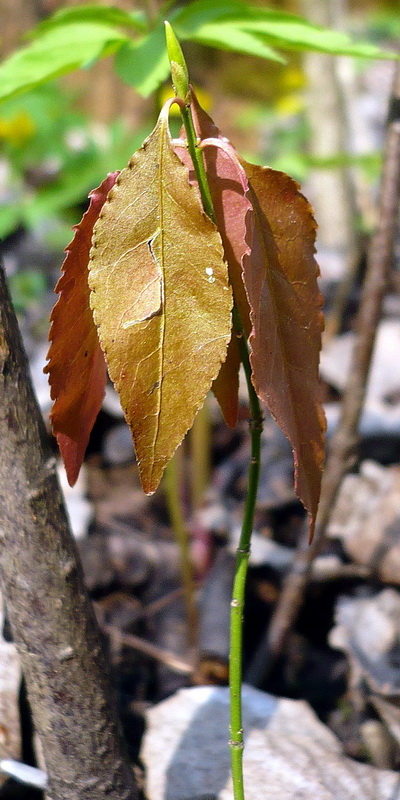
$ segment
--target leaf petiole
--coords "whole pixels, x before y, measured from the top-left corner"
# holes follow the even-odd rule
[[[198,145],[197,139],[190,107],[190,104],[186,104],[181,110],[182,118],[186,133],[188,150],[192,159],[198,183],[203,206],[204,210],[213,222],[216,223],[215,211],[205,169],[202,151]]]

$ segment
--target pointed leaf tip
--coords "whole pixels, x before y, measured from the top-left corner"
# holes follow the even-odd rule
[[[189,185],[188,172],[173,151],[165,108],[154,130],[121,174],[95,227],[89,268],[92,306],[111,377],[119,394],[126,418],[132,432],[142,484],[147,493],[155,492],[166,465],[189,428],[224,360],[230,336],[232,299],[220,238],[216,228],[203,211],[194,189]]]
[[[99,187],[90,192],[90,204],[79,225],[75,226],[75,236],[66,249],[67,254],[62,267],[62,273],[55,290],[60,294],[51,314],[50,345],[47,364],[43,371],[48,374],[53,404],[50,416],[53,431],[58,443],[70,485],[76,482],[94,422],[101,407],[106,383],[106,367],[89,303],[88,266],[93,228],[109,192],[116,180],[119,172],[109,174]]]

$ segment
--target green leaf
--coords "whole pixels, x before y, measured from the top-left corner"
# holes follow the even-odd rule
[[[45,275],[43,273],[33,269],[27,269],[9,276],[9,283],[12,300],[14,307],[17,312],[23,312],[31,305],[35,303],[41,302],[47,287]]]
[[[318,51],[336,55],[344,55],[369,58],[397,58],[396,54],[383,51],[378,47],[367,42],[355,42],[345,33],[320,27],[312,24],[306,20],[296,16],[267,10],[249,7],[245,18],[231,21],[234,27],[247,31],[283,48],[310,51]]]
[[[15,203],[11,204],[0,204],[0,239],[4,239],[16,230],[21,223],[21,208],[20,204]]]
[[[400,39],[400,14],[394,10],[385,9],[387,10],[378,10],[369,17],[369,28],[373,37]]]
[[[215,3],[215,0],[197,0],[171,13],[170,18],[174,28],[179,35],[189,37],[191,33],[203,25],[223,20],[225,18],[231,19],[240,18],[246,15],[247,5],[239,0],[226,0],[222,2]]]
[[[98,185],[105,174],[112,171],[126,163],[134,147],[139,145],[143,137],[143,128],[133,135],[127,132],[124,136],[116,129],[107,150],[94,152],[89,157],[86,153],[79,154],[74,163],[69,165],[68,169],[64,169],[58,180],[38,191],[34,201],[25,204],[22,209],[23,222],[29,227],[34,227],[44,218],[50,217],[80,203],[94,185]]]
[[[329,170],[345,167],[359,167],[365,171],[370,175],[377,177],[382,161],[382,156],[380,152],[362,153],[338,153],[327,156],[314,156],[303,153],[288,150],[283,152],[275,158],[271,160],[270,165],[273,169],[287,173],[301,182],[303,182],[307,179],[310,169]]]
[[[298,16],[260,7],[253,6],[234,0],[216,4],[213,0],[197,0],[171,15],[174,28],[180,37],[194,40],[231,50],[237,50],[250,53],[250,49],[239,48],[234,44],[236,35],[251,34],[263,44],[267,41],[283,48],[293,50],[313,50],[338,55],[346,55],[370,58],[399,58],[398,54],[384,51],[373,44],[366,42],[355,42],[345,33],[317,26]],[[263,53],[253,51],[254,55],[266,57]],[[221,32],[221,36],[215,35],[215,28]]]
[[[121,79],[130,86],[134,87],[142,96],[147,97],[166,79],[169,73],[169,62],[166,48],[164,28],[164,23],[156,28],[149,34],[138,42],[126,42],[116,55],[115,64],[116,72]]]
[[[286,63],[284,58],[258,38],[251,33],[243,30],[233,24],[232,21],[227,22],[223,21],[204,25],[188,34],[180,33],[182,39],[189,39],[207,45],[217,47],[224,50],[235,51],[254,56],[283,63]]]
[[[335,169],[345,167],[350,167],[357,166],[368,169],[373,168],[380,168],[382,161],[382,154],[378,151],[366,153],[351,153],[341,152],[327,156],[315,156],[303,154],[303,162],[307,167],[319,169]]]
[[[138,10],[133,11],[129,13],[116,7],[110,6],[102,6],[91,4],[76,6],[60,9],[51,16],[38,24],[33,30],[28,33],[26,38],[32,39],[36,38],[51,29],[68,24],[85,22],[128,27],[142,31],[146,30],[146,19],[144,13]]]
[[[103,25],[83,22],[58,27],[45,33],[42,37],[23,49],[17,51],[0,65],[0,101],[29,90],[51,79],[74,70],[88,65],[95,60],[113,52],[127,40],[127,36],[121,33],[117,29]]]

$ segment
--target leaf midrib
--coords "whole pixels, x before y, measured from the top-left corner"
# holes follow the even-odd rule
[[[160,429],[160,419],[162,407],[165,346],[166,323],[165,310],[165,303],[166,299],[165,295],[164,242],[164,218],[163,195],[164,182],[163,179],[164,154],[164,122],[161,120],[161,135],[158,142],[159,154],[158,165],[159,163],[158,184],[158,221],[160,233],[160,240],[161,256],[159,265],[161,272],[161,336],[159,367],[159,386],[158,397],[157,420],[153,441],[152,452],[152,459],[151,480],[153,478],[155,467],[155,456]]]

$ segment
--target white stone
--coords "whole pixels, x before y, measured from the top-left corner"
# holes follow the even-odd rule
[[[339,740],[318,720],[306,702],[275,698],[245,685],[243,689],[244,755],[244,769],[246,800],[367,800],[391,800],[398,776],[394,772],[381,770],[352,761],[344,756]],[[147,777],[146,793],[149,800],[196,800],[205,799],[232,800],[233,796],[230,772],[230,758],[228,744],[229,697],[227,687],[196,687],[184,689],[148,711],[148,727],[141,754],[145,764]]]
[[[2,597],[0,593],[0,759],[9,758],[19,758],[21,747],[20,716],[18,702],[21,678],[21,669],[18,655],[14,644],[5,641],[2,634],[4,622],[4,611]],[[5,779],[4,775],[0,775],[0,786],[4,783]]]

